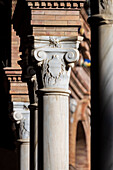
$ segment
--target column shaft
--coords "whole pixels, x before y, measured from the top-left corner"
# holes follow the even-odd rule
[[[43,109],[43,121],[44,119],[43,128],[43,138],[44,144],[43,142],[44,148],[43,152],[44,162],[44,170],[68,170],[69,168],[69,116],[68,111],[69,113],[68,102],[68,94],[62,93],[54,94],[56,93],[48,94],[43,94],[43,105],[45,106]]]
[[[30,147],[29,149],[30,145],[29,147],[29,141],[24,141],[26,142],[20,142],[20,170],[29,170],[30,168],[29,167],[30,163],[28,157],[29,159],[30,154],[29,156],[29,151]]]
[[[101,169],[104,170],[109,169],[113,169],[113,65],[112,67],[113,59],[113,24],[104,24],[106,25],[101,25],[99,28],[100,43],[99,54],[99,59],[100,77],[100,102],[100,108],[101,126],[101,131],[100,136],[101,134],[101,139],[100,143],[101,148],[100,153],[101,151]],[[104,161],[104,165],[103,163]]]

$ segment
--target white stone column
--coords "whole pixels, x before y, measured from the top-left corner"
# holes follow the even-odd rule
[[[39,170],[69,170],[69,97],[70,91],[68,90],[70,75],[71,67],[79,58],[79,54],[78,50],[79,44],[83,37],[71,37],[73,38],[65,37],[34,37],[34,50],[31,52],[35,59],[35,66],[38,83],[39,90],[36,91],[38,96],[39,118],[39,126],[38,130],[39,138],[39,142],[38,146],[39,150],[38,160],[39,166]]]
[[[29,166],[30,164],[29,158],[30,156],[29,151],[30,147],[29,142],[30,144],[30,113],[28,107],[28,103],[18,102],[14,102],[13,104],[13,108],[12,117],[13,119],[16,123],[16,128],[18,133],[17,135],[18,139],[17,140],[19,148],[19,170],[30,170]]]

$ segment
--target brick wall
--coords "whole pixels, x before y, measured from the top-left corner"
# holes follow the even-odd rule
[[[11,67],[16,68],[20,68],[20,67],[17,62],[19,59],[20,61],[20,55],[19,50],[20,44],[20,40],[19,36],[17,36],[15,31],[14,30],[12,25],[11,30],[11,34],[12,32],[11,37],[11,42],[12,40],[11,45]]]
[[[79,15],[79,11],[75,11],[57,10],[41,10],[35,11],[36,10],[32,11],[32,19],[31,23],[33,26],[33,34],[36,35],[46,35],[63,36],[76,36],[78,33],[78,28],[81,24],[80,18]]]
[[[22,82],[21,79],[21,75],[22,73],[21,68],[18,63],[18,62],[20,59],[20,55],[21,53],[19,52],[20,42],[20,37],[15,33],[17,32],[13,29],[13,25],[12,24],[11,31],[12,31],[11,34],[11,38],[12,42],[11,43],[11,67],[9,68],[5,68],[5,71],[7,75],[10,82],[10,92],[12,101],[19,102],[29,102],[29,98],[27,84],[26,82]]]
[[[5,68],[6,75],[8,76],[8,80],[10,81],[10,88],[11,100],[14,102],[29,102],[29,98],[28,94],[27,83],[23,83],[21,80],[21,72],[22,74],[21,68],[17,62],[20,60],[20,55],[21,53],[19,52],[20,42],[20,38],[17,34],[13,27],[13,25],[11,25],[11,67],[9,68]],[[13,18],[14,12],[16,7],[17,1],[18,0],[12,0],[12,17],[10,18]]]

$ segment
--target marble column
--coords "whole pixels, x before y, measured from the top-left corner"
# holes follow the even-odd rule
[[[92,69],[91,67],[92,75],[92,136],[92,160],[92,165],[91,169],[93,170],[97,169],[102,170],[113,169],[113,69],[112,65],[113,61],[113,0],[94,1],[93,0],[91,1],[92,13],[92,17],[88,19],[91,25],[92,37],[92,50],[91,54],[92,58]]]
[[[26,103],[18,102],[14,102],[13,104],[13,108],[12,117],[16,124],[17,138],[18,147],[19,153],[19,170],[30,170],[30,165],[29,167],[30,163],[29,159],[30,155],[29,152],[30,144],[29,146],[30,140],[30,113],[28,108],[28,104]]]
[[[38,142],[39,140],[38,146],[39,150],[38,161],[38,170],[68,170],[69,168],[69,97],[70,91],[68,90],[70,75],[71,68],[74,64],[79,58],[79,52],[78,50],[79,44],[83,37],[53,37],[43,36],[41,37],[34,37],[34,48],[32,51],[32,55],[35,59],[34,63],[37,77],[38,85],[38,90],[36,91],[38,98],[39,115],[38,119],[38,136],[39,134]]]

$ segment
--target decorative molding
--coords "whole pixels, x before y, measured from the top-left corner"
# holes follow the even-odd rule
[[[55,49],[55,47],[60,48],[61,46],[59,39],[54,37],[50,37],[49,41],[50,41],[49,47],[50,45],[50,47],[54,47]]]
[[[27,3],[28,1],[28,6],[30,6],[32,10],[33,9],[37,9],[35,10],[40,9],[50,9],[48,10],[55,9],[61,9],[59,10],[64,9],[76,9],[80,10],[81,7],[83,7],[85,0],[75,1],[68,1],[70,0],[66,1],[60,1],[62,0],[57,1],[45,0],[40,1],[32,0],[26,0]]]
[[[7,68],[8,67],[4,68],[5,73],[8,78],[9,81],[12,82],[21,82],[21,74],[22,70],[21,69]]]

